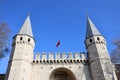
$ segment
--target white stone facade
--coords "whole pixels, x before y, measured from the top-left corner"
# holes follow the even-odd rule
[[[36,57],[34,61],[33,59],[32,66],[32,80],[54,80],[51,78],[55,77],[55,75],[56,75],[56,78],[58,77],[63,75],[62,74],[58,74],[57,75],[57,70],[58,72],[60,71],[64,71],[66,72],[68,76],[73,76],[72,79],[68,79],[71,80],[91,80],[90,74],[89,70],[88,63],[87,59],[85,58],[80,57],[80,55],[80,53],[75,53],[75,55],[74,56],[76,57],[71,57],[74,55],[70,53],[68,55],[70,54],[72,56],[67,57],[69,58],[65,57],[68,56],[64,53],[61,53],[61,57],[62,55],[61,59],[58,55],[60,55],[60,53],[56,53],[56,58],[49,56],[53,54],[54,53],[48,53],[49,57],[47,59],[47,53],[42,53],[41,57],[42,56],[41,60],[39,54],[36,54]],[[81,53],[82,55],[86,55],[83,53]],[[56,74],[54,74],[55,71],[56,73]],[[76,54],[78,56],[75,56]],[[67,79],[62,79],[65,80]],[[54,79],[56,80],[57,80],[57,79]]]
[[[41,53],[37,53],[34,59],[34,51],[33,53],[35,43],[32,32],[31,23],[30,25],[30,20],[29,16],[28,16],[19,33],[14,37],[13,36],[12,50],[11,55],[9,61],[8,67],[6,75],[5,80],[117,80],[115,73],[113,69],[112,64],[109,57],[106,45],[106,43],[105,39],[99,32],[89,18],[88,17],[87,30],[86,34],[87,33],[85,41],[85,45],[87,50],[87,53],[83,52],[82,53],[78,52],[74,53],[71,52],[67,53],[44,53],[46,52]]]

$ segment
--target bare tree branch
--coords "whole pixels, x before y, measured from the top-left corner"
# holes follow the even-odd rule
[[[0,58],[4,57],[7,50],[9,51],[7,47],[9,47],[7,45],[8,41],[8,37],[9,37],[10,30],[5,22],[1,22],[3,23],[0,23]]]
[[[113,44],[117,47],[112,51],[111,56],[111,61],[114,63],[120,63],[120,38],[116,39],[113,41]]]

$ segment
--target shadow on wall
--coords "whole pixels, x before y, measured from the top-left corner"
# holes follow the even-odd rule
[[[115,66],[115,72],[117,76],[118,80],[120,80],[120,64],[114,64]]]
[[[0,74],[0,80],[4,80],[5,76],[5,74]]]

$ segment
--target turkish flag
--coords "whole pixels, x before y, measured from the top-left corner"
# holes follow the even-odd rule
[[[57,48],[60,44],[60,41],[58,41],[56,45]]]

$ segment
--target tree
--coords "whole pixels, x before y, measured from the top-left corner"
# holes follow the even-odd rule
[[[1,22],[3,23],[0,23],[0,58],[2,58],[5,56],[5,52],[6,54],[9,50],[8,47],[7,43],[8,45],[8,38],[10,31],[10,29],[9,29],[7,24],[5,22]]]
[[[114,63],[120,63],[120,38],[116,39],[113,41],[113,44],[117,47],[112,51],[111,56],[111,61]]]

